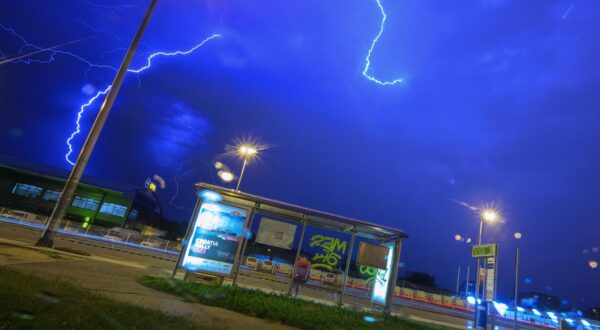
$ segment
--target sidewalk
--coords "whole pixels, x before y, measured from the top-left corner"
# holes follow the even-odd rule
[[[186,302],[177,297],[153,290],[137,283],[135,279],[143,275],[162,276],[169,276],[169,270],[155,267],[150,267],[134,262],[95,256],[84,256],[57,250],[37,247],[31,244],[0,238],[0,265],[23,273],[67,282],[77,287],[102,294],[112,299],[160,311],[166,314],[185,317],[200,325],[220,329],[294,329],[282,324],[233,312],[225,309]]]

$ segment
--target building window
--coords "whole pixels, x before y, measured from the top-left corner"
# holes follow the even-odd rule
[[[74,201],[73,199],[72,206],[75,207],[89,210],[96,211],[97,210],[99,205],[99,201],[95,199],[78,196],[75,196]]]
[[[43,200],[50,201],[57,201],[59,198],[61,194],[61,192],[60,191],[52,190],[48,190],[44,193]]]
[[[128,218],[133,221],[135,221],[137,219],[138,215],[138,210],[136,209],[131,209],[130,214],[129,212]]]
[[[12,193],[18,195],[22,196],[35,198],[41,195],[42,189],[43,188],[27,184],[21,183],[16,183],[12,190]]]
[[[107,202],[103,203],[100,209],[100,213],[117,216],[120,217],[124,217],[127,210],[127,207],[121,205],[110,203],[105,203]]]

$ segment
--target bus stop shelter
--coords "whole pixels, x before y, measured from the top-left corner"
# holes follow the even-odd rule
[[[244,285],[241,276],[252,286],[256,284],[256,273],[262,279],[269,280],[269,288],[291,295],[294,285],[293,275],[297,260],[306,256],[312,263],[311,280],[306,287],[306,292],[340,304],[353,304],[344,299],[359,301],[354,298],[350,299],[347,290],[362,293],[358,289],[364,289],[366,297],[371,296],[370,306],[376,305],[387,313],[391,312],[403,238],[409,237],[404,231],[393,228],[296,205],[206,183],[197,183],[198,198],[173,275],[181,268],[188,274],[201,274],[217,277],[234,285]],[[374,260],[378,266],[374,267],[368,260]],[[354,278],[348,275],[354,269]]]

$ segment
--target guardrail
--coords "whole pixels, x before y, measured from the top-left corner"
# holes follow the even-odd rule
[[[88,224],[87,226],[81,223],[65,220],[62,224],[58,231],[64,234],[72,235],[119,245],[165,253],[173,255],[177,255],[181,249],[181,244],[178,242],[171,241],[151,236],[143,236],[135,234],[128,230],[126,231],[120,228],[110,228]],[[29,213],[18,211],[6,214],[6,209],[0,209],[0,220],[38,229],[42,229],[46,226],[47,217],[33,216]]]

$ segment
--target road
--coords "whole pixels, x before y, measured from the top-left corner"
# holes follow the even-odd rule
[[[54,247],[85,252],[100,258],[107,258],[114,262],[122,261],[124,265],[134,263],[164,274],[173,269],[176,260],[176,256],[142,248],[136,248],[115,243],[59,233]],[[396,315],[410,319],[435,323],[459,329],[471,328],[473,324],[471,312],[464,311],[412,300],[395,297],[392,313]],[[288,278],[281,274],[277,275],[242,269],[238,278],[238,284],[245,287],[258,288],[266,291],[287,293],[289,286]],[[34,243],[40,235],[40,229],[0,221],[0,237],[28,243]],[[314,280],[300,288],[299,294],[301,298],[308,299],[327,304],[331,304],[337,300],[339,294],[333,289],[328,289]],[[368,291],[348,288],[344,296],[344,305],[357,309],[371,309],[372,307]],[[513,329],[512,320],[497,318],[496,329]],[[520,323],[519,329],[549,329],[538,325]]]

